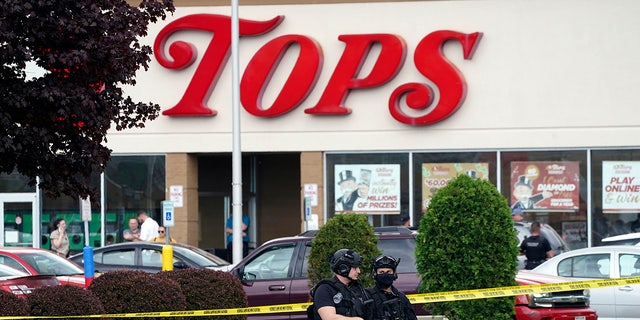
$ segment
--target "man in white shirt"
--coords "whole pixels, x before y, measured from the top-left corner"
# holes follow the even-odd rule
[[[140,230],[140,235],[139,239],[144,241],[148,241],[152,238],[159,236],[158,230],[159,226],[157,222],[153,219],[147,215],[146,211],[140,211],[138,214],[138,219],[141,225]]]

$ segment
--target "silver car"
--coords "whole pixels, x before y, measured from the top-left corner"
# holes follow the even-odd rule
[[[592,279],[600,279],[619,278],[640,276],[640,247],[634,246],[600,246],[573,250],[552,258],[531,271],[535,272],[566,277],[574,281]],[[600,320],[621,319],[640,319],[640,285],[626,285],[624,286],[610,287],[591,289],[591,307],[596,310]]]

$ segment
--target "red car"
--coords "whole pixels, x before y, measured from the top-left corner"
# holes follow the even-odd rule
[[[26,273],[4,265],[0,265],[0,290],[10,292],[18,296],[23,298],[33,290],[40,287],[59,285],[60,283],[54,275],[39,275],[31,276]]]
[[[539,320],[594,320],[598,319],[595,310],[589,307],[589,296],[584,293],[584,290],[573,290],[575,291],[558,292],[543,294],[520,295],[516,297],[515,307],[516,319]],[[568,282],[566,278],[546,275],[523,270],[518,272],[516,276],[516,281],[522,286],[552,283]]]
[[[23,247],[0,247],[0,264],[8,266],[19,270],[31,275],[54,275],[61,284],[67,284],[85,288],[85,283],[84,270],[80,266],[65,258],[44,249]]]
[[[260,306],[308,302],[310,281],[307,277],[307,258],[311,248],[311,242],[316,232],[310,231],[298,236],[274,239],[257,248],[234,267],[231,272],[240,278],[250,306]],[[589,307],[589,296],[582,290],[575,291],[522,295],[516,297],[515,312],[516,320],[597,320],[596,312]],[[402,259],[397,271],[398,279],[393,283],[397,288],[407,294],[416,294],[420,279],[415,266],[415,233],[404,227],[382,227],[375,230],[379,238],[378,247],[383,253]],[[515,278],[520,285],[526,285],[561,282],[562,278],[520,271]],[[249,315],[247,319],[256,320],[306,319],[306,313],[278,313],[272,314]],[[418,315],[427,315],[421,305],[415,304],[414,309]]]

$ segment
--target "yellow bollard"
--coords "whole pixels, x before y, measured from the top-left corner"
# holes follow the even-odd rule
[[[167,244],[163,246],[162,251],[162,271],[172,271],[173,269],[173,250],[171,245]]]

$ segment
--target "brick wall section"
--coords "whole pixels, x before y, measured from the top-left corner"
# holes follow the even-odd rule
[[[170,199],[169,187],[173,185],[179,185],[183,186],[183,207],[175,208],[175,226],[170,229],[170,234],[177,242],[186,243],[197,246],[199,241],[198,186],[198,165],[197,156],[192,154],[178,153],[166,155],[166,199]]]
[[[300,158],[301,184],[301,204],[303,207],[300,212],[304,212],[304,184],[318,184],[318,205],[312,208],[312,213],[318,215],[319,222],[319,226],[324,225],[324,191],[323,168],[324,167],[323,160],[323,152],[302,152]],[[301,231],[305,231],[304,218],[302,217]]]

